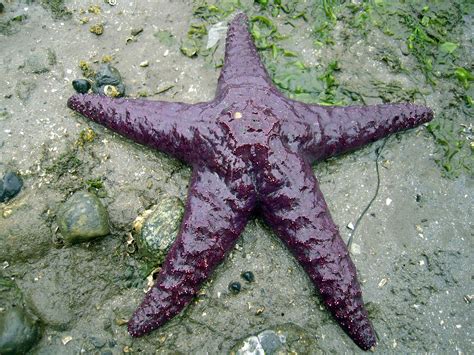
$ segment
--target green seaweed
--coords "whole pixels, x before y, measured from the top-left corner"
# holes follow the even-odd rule
[[[72,12],[64,5],[65,1],[63,0],[42,0],[41,2],[42,6],[50,10],[52,14],[55,19],[68,19],[72,17]]]
[[[57,179],[66,174],[74,173],[81,166],[83,162],[77,158],[75,150],[70,150],[60,155],[58,159],[53,163],[45,168],[46,172],[55,175]]]
[[[474,159],[472,145],[469,147],[468,138],[473,132],[466,126],[460,125],[448,119],[438,120],[431,123],[427,126],[428,131],[432,134],[436,141],[438,153],[435,160],[443,169],[444,176],[451,178],[456,178],[464,171],[471,175],[474,170]]]
[[[106,197],[107,195],[103,181],[103,178],[99,177],[100,178],[94,178],[86,180],[85,182],[88,191],[96,195],[97,197],[102,198]]]
[[[455,105],[450,98],[442,99],[438,104],[435,121],[427,127],[437,145],[435,159],[445,177],[453,178],[465,173],[472,174],[472,133],[468,127],[473,115],[474,92],[471,84],[474,77],[472,73],[472,53],[462,40],[463,16],[474,12],[474,3],[464,0],[445,2],[439,0],[396,2],[382,0],[347,2],[335,0],[311,1],[256,0],[244,5],[237,1],[215,1],[211,4],[201,1],[196,1],[194,16],[201,29],[206,28],[220,21],[225,21],[230,14],[236,11],[246,11],[251,21],[250,30],[268,72],[279,89],[288,96],[302,101],[327,105],[339,105],[364,102],[377,98],[383,102],[423,101],[424,97],[437,91],[454,93]],[[386,81],[368,76],[366,83],[353,84],[339,79],[346,70],[353,72],[354,68],[346,68],[347,64],[330,51],[341,39],[345,46],[375,46],[373,53],[367,53],[374,60],[383,63],[390,73],[406,78],[411,83],[392,78]],[[297,28],[312,26],[311,37],[314,49],[326,54],[318,64],[308,64],[297,51],[286,47],[291,44],[291,35],[281,35],[285,25]],[[207,34],[193,23],[188,34],[192,49],[186,55],[207,57],[219,68],[223,59],[214,57],[214,51],[205,50]]]
[[[470,85],[470,82],[474,80],[474,75],[471,74],[470,71],[464,68],[460,67],[459,67],[454,70],[454,75],[463,86],[465,89],[469,89]]]

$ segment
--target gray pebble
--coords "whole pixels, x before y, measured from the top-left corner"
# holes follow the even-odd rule
[[[0,354],[22,354],[28,351],[39,340],[41,331],[38,323],[30,318],[21,308],[12,308],[0,314]]]
[[[106,341],[104,339],[95,337],[91,337],[90,340],[92,345],[96,348],[101,348],[105,346],[106,345]]]
[[[76,243],[89,241],[94,238],[104,236],[110,233],[108,217],[107,211],[98,198],[94,195],[90,193],[80,191],[71,196],[64,204],[61,208],[58,214],[58,225],[61,233],[68,244],[72,244]]]
[[[314,336],[309,334],[306,330],[292,323],[288,323],[279,325],[263,331],[255,335],[250,336],[240,341],[232,347],[231,352],[238,355],[275,354],[298,353],[305,354],[314,352],[319,353],[317,344],[314,341]]]
[[[109,64],[104,64],[100,66],[100,67],[95,77],[95,81],[92,86],[93,93],[97,93],[100,95],[106,95],[104,89],[111,86],[117,89],[117,97],[122,97],[125,93],[125,89],[120,72],[116,68]]]
[[[12,172],[7,172],[0,183],[0,202],[5,202],[9,200],[15,196],[19,193],[23,185],[23,181],[16,173]]]
[[[137,218],[134,227],[137,234],[136,240],[138,245],[138,250],[142,255],[155,263],[162,262],[167,252],[177,236],[184,212],[184,206],[179,198],[167,196],[159,200],[158,204],[151,210],[145,211],[144,216]]]
[[[277,334],[272,330],[266,330],[262,332],[258,335],[258,337],[259,341],[265,353],[272,353],[279,349],[284,343],[278,334]]]
[[[139,27],[141,28],[135,28],[131,30],[131,34],[132,36],[136,36],[142,32],[143,32],[143,28]]]

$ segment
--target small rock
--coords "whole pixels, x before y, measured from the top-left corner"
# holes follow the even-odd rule
[[[242,341],[240,347],[237,347],[236,354],[241,355],[245,355],[256,354],[260,355],[269,354],[274,354],[278,351],[286,350],[284,349],[285,342],[285,338],[278,335],[275,331],[271,330],[264,330],[256,336],[251,336],[247,338]]]
[[[241,277],[246,281],[250,283],[255,281],[255,277],[253,273],[250,271],[246,271],[241,274]]]
[[[351,253],[355,255],[360,255],[361,253],[361,249],[360,245],[359,245],[356,243],[352,243],[351,246]]]
[[[91,87],[91,85],[89,81],[85,79],[75,79],[77,80],[73,80],[72,85],[76,92],[83,94],[87,93]]]
[[[259,341],[258,337],[254,336],[250,336],[243,340],[239,345],[235,347],[235,351],[230,353],[235,353],[238,355],[265,355],[265,352]]]
[[[141,68],[142,67],[148,67],[149,65],[149,61],[147,60],[145,61],[144,61],[139,64]]]
[[[131,34],[132,36],[136,36],[142,32],[143,32],[143,28],[135,28],[131,30]]]
[[[276,352],[285,342],[284,337],[280,337],[275,331],[271,330],[266,330],[260,333],[259,332],[258,338],[261,345],[265,352],[266,353],[270,354]]]
[[[125,87],[122,81],[122,78],[119,71],[108,63],[101,65],[95,77],[95,82],[92,87],[93,92],[97,93],[100,95],[106,95],[105,88],[107,86],[114,86],[118,93],[116,96],[120,97],[124,96],[125,92]]]
[[[107,235],[110,231],[107,211],[97,197],[90,193],[80,191],[71,196],[59,211],[58,218],[58,224],[61,233],[67,242],[71,244],[88,241],[94,238]]]
[[[27,352],[39,340],[41,332],[38,322],[33,320],[20,308],[12,308],[1,314],[0,315],[0,354],[22,354]]]
[[[27,73],[40,74],[46,73],[50,71],[52,67],[56,64],[56,54],[52,49],[48,48],[49,49],[39,51],[32,54],[25,60],[24,64],[24,68]]]
[[[23,185],[23,181],[16,173],[12,172],[7,172],[4,176],[2,181],[0,181],[0,202],[5,202],[11,199],[19,193]]]
[[[145,257],[155,264],[160,264],[177,236],[184,212],[184,206],[179,198],[168,196],[164,196],[154,208],[146,211],[134,221],[134,231],[136,235],[135,239],[137,243],[139,252]]]
[[[239,342],[232,347],[231,352],[240,355],[250,355],[279,354],[296,353],[300,354],[317,353],[321,352],[314,340],[314,336],[310,334],[304,329],[291,323],[286,323],[263,331],[255,335],[249,336]]]
[[[91,337],[90,340],[92,345],[96,348],[101,348],[105,346],[106,345],[106,341],[104,339],[95,337]]]
[[[0,3],[0,13],[3,13],[5,8],[3,4],[4,3]]]
[[[234,294],[238,294],[241,290],[241,286],[240,282],[231,282],[228,287],[230,291]]]

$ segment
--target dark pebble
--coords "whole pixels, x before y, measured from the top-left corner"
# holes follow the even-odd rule
[[[92,345],[97,348],[101,348],[105,346],[106,342],[104,339],[99,338],[95,337],[91,337],[90,340]]]
[[[241,277],[246,281],[250,283],[255,281],[255,277],[253,273],[250,271],[246,271],[241,274]]]
[[[38,341],[41,336],[41,331],[38,323],[30,318],[21,308],[13,308],[8,310],[0,315],[0,354],[24,354]]]
[[[238,282],[231,282],[228,287],[231,292],[235,294],[238,294],[241,290],[241,284]]]
[[[87,93],[91,87],[91,85],[89,81],[85,79],[75,79],[77,80],[73,80],[72,85],[76,92],[83,94]]]
[[[421,195],[420,194],[416,194],[416,202],[420,202],[421,200]]]
[[[7,172],[4,176],[2,181],[0,181],[0,202],[5,202],[9,200],[15,196],[19,193],[23,185],[23,181],[18,175],[13,172]]]
[[[94,85],[92,86],[92,90],[100,95],[105,95],[104,88],[109,85],[113,86],[117,89],[118,93],[118,97],[124,96],[125,92],[125,87],[122,81],[122,78],[119,71],[114,67],[109,64],[104,64],[100,66],[100,67],[96,75]]]
[[[104,319],[103,325],[103,329],[106,330],[110,329],[112,325],[112,321],[110,319],[106,319],[105,321]]]
[[[0,13],[3,13],[5,8],[3,4],[4,3],[0,3]]]

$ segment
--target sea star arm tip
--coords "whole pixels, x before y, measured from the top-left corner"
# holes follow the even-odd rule
[[[224,64],[219,77],[217,88],[218,95],[231,86],[239,86],[243,84],[248,85],[262,87],[269,89],[273,87],[272,82],[267,72],[260,59],[260,57],[248,29],[249,25],[247,15],[239,12],[229,24],[226,41],[225,57]]]
[[[429,107],[408,103],[401,103],[397,104],[384,104],[368,106],[360,106],[340,107],[332,106],[328,107],[316,105],[303,104],[300,113],[314,129],[313,139],[306,148],[313,160],[321,160],[350,151],[354,150],[391,134],[416,127],[433,119],[433,112]]]
[[[194,172],[188,195],[185,213],[178,236],[167,256],[155,284],[145,297],[142,303],[137,309],[128,324],[128,332],[135,337],[141,336],[157,328],[176,315],[191,301],[198,291],[201,285],[210,275],[214,269],[223,259],[233,246],[246,224],[248,216],[253,207],[253,199],[250,195],[244,202],[237,196],[223,179],[206,168],[198,168]]]
[[[376,345],[375,335],[362,299],[362,293],[357,279],[356,270],[345,244],[340,236],[337,228],[332,220],[323,196],[309,164],[295,154],[288,153],[282,163],[277,165],[272,175],[268,175],[269,181],[264,188],[267,191],[275,190],[264,197],[262,203],[262,211],[265,220],[293,253],[308,275],[322,297],[325,304],[341,326],[360,348],[367,350]],[[273,190],[272,185],[278,187]]]
[[[200,116],[207,104],[199,103],[194,105],[177,102],[142,100],[120,99],[97,95],[81,94],[75,94],[69,98],[67,106],[75,111],[138,143],[146,145],[164,152],[186,161],[192,158],[193,133],[195,129],[195,122]]]

